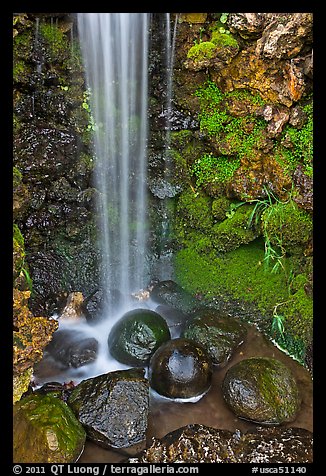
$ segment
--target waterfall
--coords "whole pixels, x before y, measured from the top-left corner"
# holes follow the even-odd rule
[[[147,123],[148,69],[148,33],[149,13],[78,13],[78,27],[86,74],[86,80],[90,93],[91,109],[94,123],[95,185],[99,192],[98,205],[100,219],[99,226],[99,244],[103,259],[103,288],[108,292],[109,312],[113,305],[110,290],[117,289],[124,294],[124,302],[131,293],[142,288],[148,282],[146,261],[147,211],[145,187],[147,164],[147,139],[148,127]]]

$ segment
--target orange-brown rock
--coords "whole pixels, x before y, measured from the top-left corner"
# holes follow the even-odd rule
[[[53,333],[58,327],[57,321],[48,319],[44,317],[34,317],[28,306],[28,300],[30,296],[30,291],[20,291],[14,288],[13,295],[13,322],[14,328],[13,363],[14,373],[21,373],[41,360],[44,347],[50,342]]]

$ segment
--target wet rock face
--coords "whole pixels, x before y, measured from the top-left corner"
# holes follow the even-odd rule
[[[223,367],[228,361],[237,347],[244,341],[246,334],[246,328],[242,323],[213,309],[197,311],[194,315],[188,322],[186,327],[181,336],[190,339],[203,346],[212,360],[213,364]]]
[[[77,461],[83,450],[86,438],[85,432],[69,407],[61,400],[53,395],[30,395],[14,405],[13,414],[13,433],[14,437],[13,454],[13,458],[14,462],[23,463],[69,463]]]
[[[229,369],[225,376],[222,386],[222,390],[224,399],[233,412],[240,418],[264,424],[279,424],[293,421],[300,407],[301,401],[296,381],[290,370],[281,362],[275,359],[262,357],[257,357],[243,360]]]
[[[149,368],[149,379],[151,387],[160,394],[169,398],[178,398],[185,399],[199,396],[205,392],[210,388],[212,373],[212,364],[210,359],[203,347],[190,340],[182,338],[177,338],[165,343],[155,352],[150,361]]]
[[[197,307],[199,307],[199,303],[185,290],[178,284],[171,280],[165,280],[157,283],[153,288],[151,292],[151,297],[156,303],[168,305],[176,309],[185,313],[190,312]]]
[[[68,403],[86,430],[88,437],[97,444],[109,448],[128,448],[134,445],[144,443],[146,436],[149,397],[148,390],[148,382],[144,377],[144,370],[136,369],[112,372],[82,381],[72,392],[69,398]]]
[[[59,330],[55,332],[51,341],[46,348],[46,350],[54,359],[62,364],[66,367],[70,367],[77,368],[93,362],[97,358],[98,344],[97,340],[94,338],[87,337],[81,332],[74,330],[65,329],[63,330]]]
[[[246,462],[251,463],[280,463],[287,462],[296,463],[313,462],[312,433],[307,430],[300,428],[282,428],[274,427],[270,428],[258,427],[256,432],[247,434],[242,438],[244,447],[246,452]]]
[[[180,428],[169,433],[161,439],[154,439],[151,446],[135,457],[127,459],[127,463],[228,463],[232,462],[243,463],[307,463],[312,462],[312,432],[299,428],[264,428],[258,427],[256,431],[252,433],[241,434],[238,430],[234,433],[226,430],[217,429],[198,424],[194,424]]]
[[[136,309],[126,313],[122,317],[113,327],[108,338],[108,344],[111,355],[120,362],[128,365],[139,366],[144,366],[149,360],[151,356],[162,343],[170,339],[170,332],[166,321],[156,312],[145,309]]]
[[[108,304],[109,300],[113,303],[113,306],[118,306],[122,301],[122,295],[119,290],[114,289],[109,291],[107,295],[102,288],[99,288],[86,297],[82,305],[82,309],[85,316],[88,322],[95,324],[106,316],[104,315],[105,309]]]

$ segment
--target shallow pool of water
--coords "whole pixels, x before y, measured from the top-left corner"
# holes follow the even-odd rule
[[[147,437],[147,444],[150,445],[152,437],[161,438],[169,432],[188,424],[195,423],[206,425],[211,427],[233,431],[237,429],[243,431],[256,429],[256,424],[237,418],[225,404],[221,392],[221,384],[228,368],[243,359],[255,356],[265,356],[279,359],[291,369],[297,381],[302,401],[300,410],[293,422],[281,425],[285,427],[298,427],[313,431],[313,387],[310,373],[296,361],[278,349],[254,327],[248,325],[248,334],[246,340],[237,350],[226,366],[222,369],[215,369],[210,390],[197,403],[179,403],[159,398],[151,392]],[[125,459],[125,455],[115,451],[106,450],[91,442],[87,442],[83,453],[79,459],[79,463],[119,462]]]

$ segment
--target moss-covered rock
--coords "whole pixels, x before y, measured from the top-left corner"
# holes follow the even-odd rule
[[[229,369],[224,378],[222,385],[222,390],[224,399],[233,412],[239,417],[252,421],[267,424],[279,424],[293,421],[295,418],[300,408],[301,400],[297,383],[290,369],[281,362],[273,358],[261,357],[255,357],[248,359],[242,360]]]
[[[247,332],[245,326],[240,322],[235,319],[221,313],[213,309],[198,310],[188,321],[186,327],[182,333],[182,337],[192,340],[205,348],[213,363],[219,367],[223,367],[228,361],[237,347],[244,341]]]
[[[24,239],[18,227],[15,223],[13,226],[13,275],[14,281],[18,277],[24,265],[25,257],[25,252]]]
[[[219,252],[226,252],[235,249],[241,245],[246,244],[252,241],[260,235],[260,231],[249,226],[250,218],[253,211],[253,205],[244,205],[239,207],[224,220],[216,224],[212,228],[212,244]]]
[[[187,224],[186,226],[200,230],[205,232],[209,230],[213,223],[211,212],[211,199],[203,193],[196,193],[190,187],[180,195],[178,199],[176,212],[177,216],[182,220],[182,222]]]
[[[158,313],[147,309],[135,309],[124,314],[118,322],[113,327],[108,338],[108,344],[111,355],[119,361],[127,365],[144,366],[149,360],[151,356],[162,343],[170,339],[170,332],[166,322]]]
[[[14,434],[13,455],[13,461],[19,463],[69,463],[77,461],[83,450],[86,438],[86,434],[81,425],[75,417],[71,409],[61,400],[53,395],[48,394],[44,396],[40,395],[30,395],[14,405],[13,412],[14,410],[13,429]]]
[[[15,403],[20,400],[22,396],[28,389],[32,378],[33,372],[33,367],[30,367],[23,372],[19,374],[14,374],[13,377],[13,403]]]
[[[160,346],[151,358],[149,366],[149,379],[150,385],[155,391],[164,396],[170,398],[186,399],[200,396],[208,391],[211,385],[212,371],[212,362],[205,349],[199,344],[191,340],[184,338],[178,338],[169,341]]]
[[[297,204],[293,200],[286,202],[278,202],[267,208],[262,214],[262,225],[264,230],[264,234],[268,237],[273,246],[281,246],[287,253],[294,254],[301,254],[305,249],[309,241],[312,237],[313,224],[311,215],[299,208]]]

